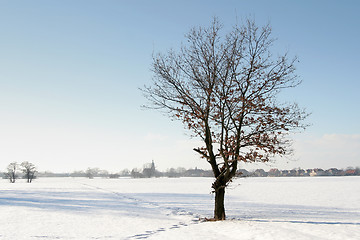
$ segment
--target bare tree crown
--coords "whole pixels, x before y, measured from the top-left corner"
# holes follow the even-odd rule
[[[295,66],[296,58],[289,59],[287,54],[276,58],[272,56],[270,49],[274,40],[271,36],[271,29],[269,25],[259,28],[255,25],[254,21],[248,20],[243,27],[235,26],[231,32],[224,37],[220,35],[222,26],[215,18],[210,28],[193,28],[187,36],[187,45],[183,46],[178,53],[172,51],[154,56],[153,66],[154,78],[153,86],[143,88],[145,95],[152,103],[151,107],[164,109],[168,110],[171,116],[182,120],[187,127],[209,144],[214,143],[218,144],[219,150],[216,155],[226,161],[230,160],[251,161],[268,161],[271,154],[286,154],[286,146],[289,142],[283,138],[284,134],[297,128],[306,127],[300,123],[307,115],[295,104],[277,104],[276,97],[280,90],[297,86],[300,82],[295,73]],[[211,156],[211,150],[208,145],[197,150],[208,160]],[[241,153],[240,149],[247,149]]]

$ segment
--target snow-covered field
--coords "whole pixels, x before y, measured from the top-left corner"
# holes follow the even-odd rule
[[[226,207],[228,220],[221,222],[204,222],[199,220],[213,215],[213,196],[210,192],[212,179],[208,178],[150,179],[99,179],[65,178],[40,178],[29,184],[21,180],[12,185],[5,180],[0,180],[0,239],[18,240],[23,239],[173,239],[274,239],[278,240],[311,239],[360,239],[360,177],[299,177],[297,178],[248,178],[235,180],[228,189],[226,195]]]

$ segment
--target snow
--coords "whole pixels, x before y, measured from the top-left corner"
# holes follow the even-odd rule
[[[278,240],[287,239],[360,239],[360,177],[298,177],[296,178],[252,178],[236,179],[227,189],[225,206],[228,220],[221,222],[205,222],[198,219],[212,218],[214,199],[210,187],[213,180],[209,178],[190,178],[126,179],[40,178],[29,184],[19,179],[14,185],[0,179],[0,239],[146,239],[274,239]]]

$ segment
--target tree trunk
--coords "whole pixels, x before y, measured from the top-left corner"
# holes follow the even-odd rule
[[[215,191],[215,202],[214,219],[217,220],[225,220],[226,216],[225,218],[224,198],[225,194],[225,186],[220,186],[222,187],[218,187]]]

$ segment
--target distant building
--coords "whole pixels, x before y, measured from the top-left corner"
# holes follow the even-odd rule
[[[142,173],[144,177],[148,178],[155,177],[156,175],[156,171],[154,162],[152,159],[152,163],[146,164],[145,164],[143,169],[143,173]]]
[[[271,177],[279,177],[280,175],[280,171],[278,169],[274,168],[275,169],[270,169],[269,173],[268,171],[268,176]]]
[[[326,172],[322,169],[316,168],[315,169],[314,168],[310,174],[310,176],[326,176]]]
[[[285,176],[283,177],[289,176],[289,170],[282,170],[280,174],[282,175],[280,176]]]
[[[301,169],[298,169],[297,171],[297,175],[300,176],[306,176],[306,174],[305,170]]]
[[[257,177],[267,177],[268,175],[269,174],[262,169],[257,169],[253,172],[252,176]]]
[[[356,171],[354,170],[356,169],[349,169],[345,171],[345,176],[354,176]]]

